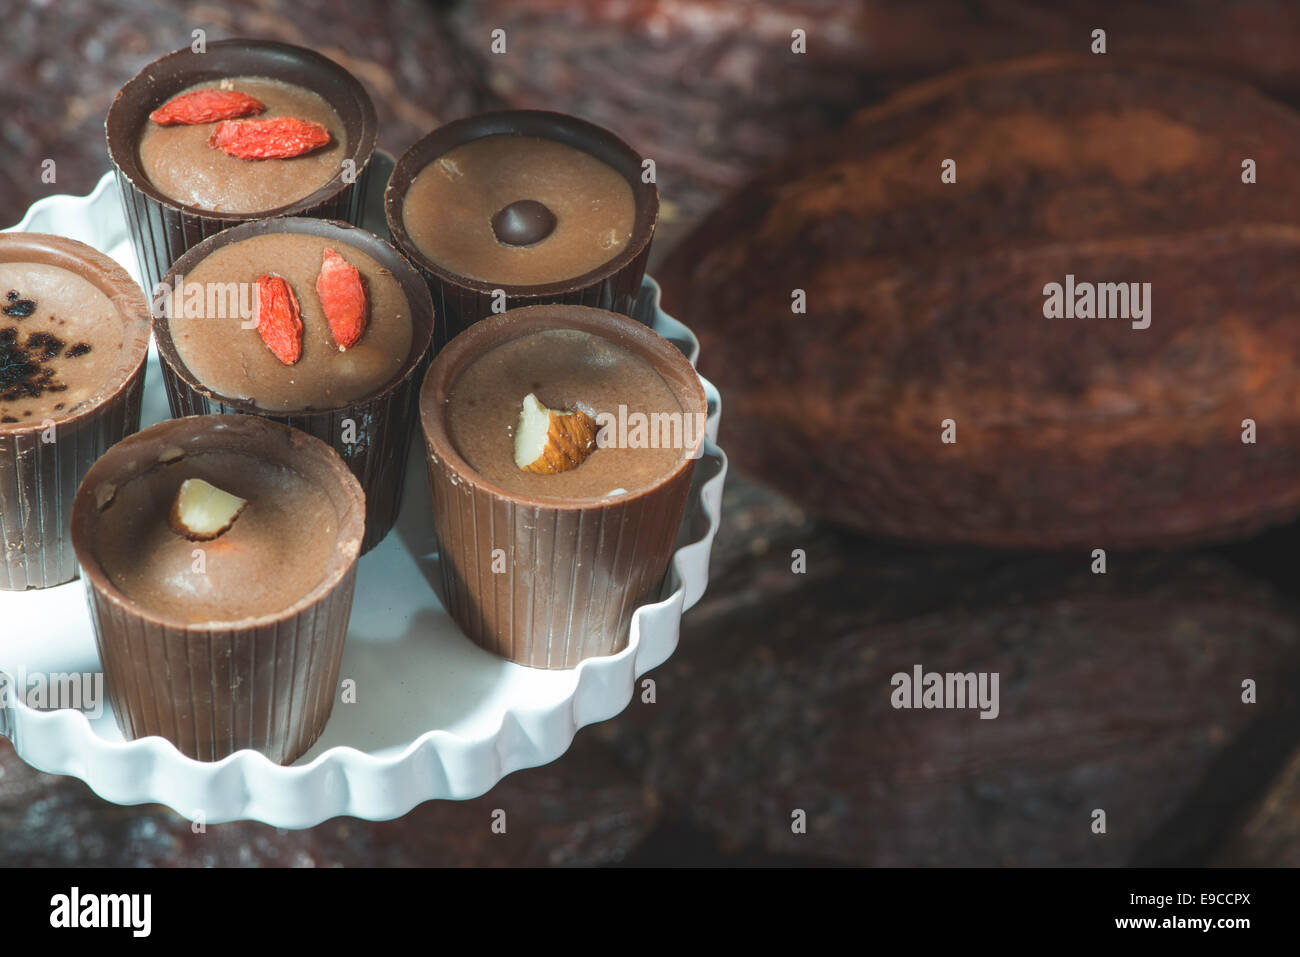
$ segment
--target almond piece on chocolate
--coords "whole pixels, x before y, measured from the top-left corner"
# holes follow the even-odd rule
[[[538,474],[551,474],[569,470],[581,464],[596,447],[596,421],[584,411],[557,412],[543,406],[534,394],[530,393],[524,398],[515,436],[515,462],[520,469]]]
[[[214,539],[229,529],[247,504],[246,500],[220,489],[201,479],[191,478],[182,482],[170,514],[170,524],[174,530],[190,540],[203,541]]]

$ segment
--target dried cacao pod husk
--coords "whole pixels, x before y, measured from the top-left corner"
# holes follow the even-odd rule
[[[1160,545],[1243,536],[1300,512],[1300,116],[1233,81],[1107,58],[1052,55],[973,69],[927,82],[861,113],[843,130],[802,148],[729,201],[680,247],[660,273],[668,309],[700,333],[704,369],[726,397],[726,445],[734,460],[820,514],[879,535],[913,540],[1035,547]],[[1070,274],[1086,282],[1151,283],[1152,321],[1144,330],[1122,319],[1045,319],[1043,287]],[[794,289],[808,293],[807,315],[791,314]],[[957,162],[957,182],[941,183],[941,162]],[[1258,183],[1242,183],[1244,158],[1257,164]],[[955,444],[941,442],[945,419],[955,422]],[[1256,443],[1242,442],[1246,419],[1255,422]]]

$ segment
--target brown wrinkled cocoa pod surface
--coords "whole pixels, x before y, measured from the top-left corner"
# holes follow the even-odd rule
[[[1017,0],[861,0],[865,35],[875,38],[864,68],[879,77],[882,89],[910,76],[913,81],[943,70],[1017,56],[1089,50],[1093,29],[1104,28],[1110,54],[1136,54],[1199,71],[1237,76],[1287,100],[1300,96],[1300,59],[1294,53],[1300,38],[1300,6],[1289,0],[1065,0],[1031,4]],[[768,0],[795,5],[798,0]]]
[[[845,129],[809,145],[730,200],[679,248],[660,273],[668,310],[700,333],[704,370],[726,397],[726,443],[735,461],[823,515],[880,535],[912,540],[1034,547],[1159,545],[1242,536],[1300,512],[1300,116],[1235,82],[1099,57],[1051,56],[984,67],[924,83],[858,115]],[[1069,273],[1079,282],[1151,283],[1151,327],[1137,330],[1124,318],[1044,318],[1044,284],[1065,282]],[[1259,183],[1242,183],[1242,159],[1256,160]],[[794,289],[808,293],[807,315],[791,314]],[[941,162],[956,160],[957,182],[941,183]],[[1245,418],[1257,422],[1257,444],[1241,441]],[[940,442],[945,419],[956,422],[956,443]]]

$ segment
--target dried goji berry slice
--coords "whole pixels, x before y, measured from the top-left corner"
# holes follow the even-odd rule
[[[344,351],[354,345],[360,338],[364,328],[366,317],[366,295],[359,271],[334,250],[328,247],[323,250],[323,263],[316,285],[325,315],[340,351]]]
[[[297,298],[288,282],[278,275],[262,275],[257,278],[257,329],[269,349],[283,364],[291,365],[300,359],[303,327]]]
[[[232,90],[204,89],[178,95],[150,113],[150,119],[162,125],[184,124],[189,125],[202,124],[248,116],[262,112],[265,108],[263,103],[250,95]]]
[[[274,118],[223,121],[217,125],[209,139],[209,145],[220,149],[234,157],[247,160],[297,157],[329,144],[331,137],[328,129],[320,123],[289,117]]]

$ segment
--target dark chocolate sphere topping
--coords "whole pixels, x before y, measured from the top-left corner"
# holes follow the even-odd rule
[[[533,200],[519,200],[504,207],[494,217],[492,223],[493,232],[500,242],[513,246],[529,246],[541,241],[552,233],[556,224],[556,216],[544,203]]]

